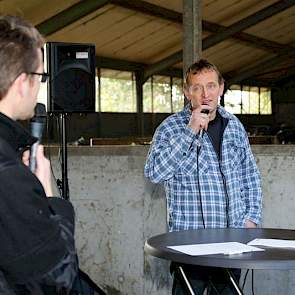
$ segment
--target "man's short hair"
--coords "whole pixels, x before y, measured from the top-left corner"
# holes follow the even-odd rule
[[[37,49],[42,47],[44,43],[44,39],[33,25],[19,17],[13,16],[0,16],[0,100],[5,96],[15,79],[22,73],[28,73],[36,71],[39,65]]]
[[[200,59],[200,60],[190,66],[186,72],[184,78],[184,89],[188,89],[190,86],[191,81],[191,76],[197,74],[198,74],[204,71],[215,71],[218,77],[218,80],[219,84],[225,83],[224,82],[224,80],[221,74],[216,66],[205,59]]]

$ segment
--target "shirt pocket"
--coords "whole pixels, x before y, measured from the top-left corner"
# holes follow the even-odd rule
[[[189,175],[197,175],[198,171],[201,174],[206,173],[207,173],[208,169],[208,160],[206,156],[206,155],[200,153],[198,157],[198,153],[197,148],[192,148],[188,153],[182,161],[181,161],[179,165],[178,174]]]
[[[228,159],[230,164],[230,167],[234,170],[240,169],[242,161],[244,157],[245,151],[245,147],[240,144],[235,143],[231,143],[228,155]]]

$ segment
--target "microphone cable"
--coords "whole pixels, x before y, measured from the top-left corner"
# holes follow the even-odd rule
[[[199,169],[199,155],[201,146],[199,145],[197,145],[197,178],[198,184],[199,198],[201,213],[202,222],[204,230],[206,228],[205,223],[203,209],[202,198],[200,186],[200,182]],[[203,137],[203,132],[202,135]]]
[[[199,198],[201,213],[202,222],[204,230],[206,228],[205,224],[203,208],[202,199],[200,184],[199,167],[199,155],[201,147],[201,141],[203,137],[204,131],[202,128],[199,132],[199,139],[198,137],[199,142],[197,144],[197,176],[198,184]],[[209,110],[208,109],[204,109],[200,112],[208,115],[209,114]]]

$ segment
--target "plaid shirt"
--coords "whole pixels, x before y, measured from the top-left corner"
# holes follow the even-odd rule
[[[180,112],[172,115],[162,122],[155,133],[145,166],[145,176],[155,183],[164,183],[167,201],[167,215],[169,231],[203,228],[201,209],[203,213],[205,228],[222,228],[227,226],[227,217],[230,227],[244,227],[246,219],[258,224],[261,220],[261,207],[262,195],[260,177],[249,143],[246,132],[238,119],[219,106],[218,111],[221,116],[228,119],[228,123],[224,131],[221,144],[220,159],[218,158],[208,134],[204,132],[203,137],[199,138],[191,128],[187,127],[191,114],[189,104]],[[202,146],[197,150],[198,142]]]

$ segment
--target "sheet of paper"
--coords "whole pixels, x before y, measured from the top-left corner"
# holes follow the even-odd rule
[[[240,254],[245,252],[258,251],[264,251],[264,249],[262,249],[244,244],[237,242],[226,242],[224,243],[220,243],[198,244],[187,245],[173,246],[166,246],[169,248],[189,255],[196,256],[202,255],[219,254],[231,255],[236,254]]]
[[[295,248],[295,240],[291,240],[273,239],[258,239],[258,238],[249,242],[248,245],[261,246],[271,247],[280,248]]]

